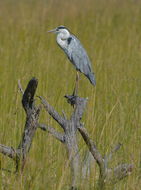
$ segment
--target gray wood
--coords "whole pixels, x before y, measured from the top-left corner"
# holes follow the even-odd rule
[[[19,80],[19,88],[22,94],[22,104],[26,114],[26,120],[24,129],[22,137],[18,148],[9,147],[4,145],[0,144],[0,153],[11,158],[15,161],[16,165],[16,173],[19,169],[23,170],[26,160],[27,156],[32,144],[33,138],[38,127],[39,128],[49,133],[54,137],[65,145],[68,155],[71,171],[72,180],[71,181],[71,190],[77,190],[79,186],[80,180],[82,176],[80,165],[81,164],[80,159],[77,134],[79,131],[87,146],[92,155],[99,167],[100,172],[99,179],[99,184],[100,190],[105,189],[107,184],[115,184],[120,180],[127,176],[132,172],[133,166],[132,164],[126,164],[128,163],[120,164],[113,168],[109,168],[109,163],[116,152],[120,149],[121,145],[120,143],[115,146],[110,153],[103,157],[93,140],[91,140],[89,134],[84,126],[81,122],[82,117],[87,103],[87,99],[76,96],[70,95],[66,95],[67,102],[73,106],[73,111],[69,119],[67,119],[66,115],[63,111],[63,116],[58,113],[48,102],[47,100],[40,96],[40,99],[45,109],[50,115],[60,126],[63,130],[63,133],[59,132],[54,128],[38,122],[40,112],[40,108],[36,107],[34,98],[38,83],[37,79],[32,78],[29,82],[25,91],[23,90]]]
[[[115,146],[109,154],[105,155],[103,158],[101,154],[93,140],[91,140],[87,131],[83,124],[81,123],[81,119],[86,106],[87,100],[87,99],[76,96],[70,95],[71,96],[67,95],[64,97],[67,99],[68,103],[72,105],[74,107],[74,111],[72,113],[70,119],[66,119],[66,114],[63,112],[64,117],[60,116],[48,102],[42,97],[40,97],[42,103],[47,112],[52,116],[63,129],[65,133],[58,133],[54,128],[41,124],[39,124],[39,127],[43,130],[45,130],[50,133],[57,139],[63,143],[65,144],[68,154],[68,158],[70,162],[72,177],[71,190],[77,189],[79,182],[81,173],[80,166],[80,162],[78,145],[77,138],[77,133],[78,129],[79,131],[88,147],[88,148],[99,167],[100,172],[99,179],[99,188],[100,190],[105,189],[106,185],[109,184],[113,184],[117,183],[117,182],[130,174],[133,168],[133,164],[120,164],[114,168],[109,168],[108,165],[114,154],[120,149],[121,145],[120,143]]]
[[[117,183],[117,182],[125,177],[126,177],[131,174],[131,173],[133,169],[133,164],[129,164],[125,163],[124,164],[120,164],[114,168],[109,168],[108,165],[109,162],[112,158],[113,154],[119,150],[121,146],[121,144],[120,143],[114,147],[114,148],[108,155],[103,158],[101,154],[97,148],[93,140],[91,140],[87,131],[84,127],[80,126],[78,129],[82,136],[89,149],[90,153],[91,152],[99,167],[100,172],[99,179],[99,189],[102,190],[106,188],[106,185],[109,185]]]
[[[4,145],[0,145],[0,153],[4,154],[4,155],[9,157],[16,161],[16,173],[19,169],[20,163],[21,165],[20,169],[23,170],[25,164],[26,158],[30,149],[34,135],[36,131],[38,125],[38,121],[40,110],[40,109],[35,106],[34,97],[35,93],[37,88],[38,82],[36,78],[32,78],[29,82],[26,88],[25,92],[23,91],[19,80],[18,84],[19,82],[19,88],[23,95],[22,98],[22,104],[26,114],[26,120],[24,129],[21,141],[18,147],[19,148],[16,148],[8,147]]]
[[[64,144],[66,148],[68,154],[68,158],[70,163],[72,180],[71,181],[71,188],[72,190],[76,190],[79,183],[80,175],[81,175],[80,168],[80,160],[78,144],[77,139],[77,130],[81,123],[80,123],[85,107],[86,107],[87,99],[78,97],[79,96],[72,96],[66,95],[65,98],[67,99],[68,103],[72,105],[74,108],[74,109],[71,115],[70,119],[68,119],[66,118],[66,114],[63,112],[64,117],[63,117],[57,112],[55,110],[43,97],[39,97],[45,109],[62,128],[64,132],[62,134],[57,132],[54,128],[47,126],[44,124],[39,124],[39,128],[48,132],[53,135],[53,136]]]

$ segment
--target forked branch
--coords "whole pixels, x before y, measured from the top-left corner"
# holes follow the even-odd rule
[[[63,133],[57,132],[56,129],[53,128],[43,124],[39,124],[39,128],[40,128],[43,130],[48,132],[53,135],[53,136],[64,144],[67,150],[69,162],[70,164],[72,177],[71,188],[73,190],[77,190],[78,182],[79,184],[80,174],[80,167],[79,152],[77,140],[77,130],[80,124],[81,119],[86,106],[87,100],[88,99],[81,98],[77,96],[72,96],[66,95],[65,98],[67,99],[68,103],[72,105],[74,108],[74,109],[69,119],[66,118],[66,114],[63,112],[64,117],[61,116],[43,97],[39,97],[45,109],[50,115],[60,126],[63,130]]]
[[[60,115],[59,114],[45,99],[43,97],[39,96],[40,99],[46,111],[50,114],[53,119],[57,121],[60,126],[65,130],[65,127],[64,127],[66,124],[66,120]]]

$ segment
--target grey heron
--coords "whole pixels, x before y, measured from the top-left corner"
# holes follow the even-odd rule
[[[78,84],[79,76],[79,72],[83,73],[89,80],[91,83],[91,84],[95,86],[96,84],[95,76],[93,72],[92,71],[91,63],[86,51],[83,47],[81,43],[77,38],[77,37],[72,34],[65,26],[60,26],[56,28],[52,30],[51,30],[47,32],[52,32],[57,34],[57,38],[56,39],[57,43],[65,53],[72,64],[73,64],[77,71],[76,78],[74,93],[72,94],[76,95],[78,90]]]

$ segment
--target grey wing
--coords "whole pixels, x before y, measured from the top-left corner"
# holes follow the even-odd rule
[[[78,70],[86,75],[88,75],[91,71],[92,73],[91,64],[91,63],[87,54],[85,50],[79,40],[74,36],[72,36],[72,40],[73,39],[70,44],[68,49],[69,55],[68,57],[73,64],[76,68]]]
[[[94,86],[96,85],[96,81],[94,73],[92,72],[91,63],[87,54],[85,50],[79,40],[73,35],[72,35],[70,40],[68,41],[70,42],[68,46],[68,48],[66,53],[68,57],[77,70],[78,70],[84,74],[85,74],[85,75]]]

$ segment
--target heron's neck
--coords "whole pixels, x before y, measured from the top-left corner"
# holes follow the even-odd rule
[[[67,40],[70,36],[70,33],[68,31],[64,31],[66,32],[60,33],[57,35],[57,42],[62,48],[66,48],[67,46]]]

